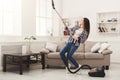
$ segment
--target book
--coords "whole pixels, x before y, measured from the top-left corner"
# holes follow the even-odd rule
[[[98,27],[99,31],[102,32],[102,31],[101,27]]]

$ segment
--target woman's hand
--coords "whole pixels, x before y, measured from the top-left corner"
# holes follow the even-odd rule
[[[78,39],[78,37],[77,37],[73,35],[72,37],[74,40],[74,44]]]

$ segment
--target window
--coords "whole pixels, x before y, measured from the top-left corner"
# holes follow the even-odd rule
[[[16,36],[21,35],[21,0],[0,0],[0,35],[8,35],[12,36],[12,35]]]
[[[36,3],[37,4],[36,9],[36,35],[41,36],[50,36],[52,32],[52,9],[51,0],[37,0]]]

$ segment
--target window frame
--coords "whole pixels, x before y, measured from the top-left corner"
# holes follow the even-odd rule
[[[47,2],[48,0],[45,0],[46,1],[45,3],[45,6],[46,6],[45,11],[46,11],[45,13],[45,16],[42,16],[40,15],[40,0],[38,0],[39,1],[39,5],[36,4],[36,31],[35,34],[36,34],[36,36],[38,36],[38,37],[49,37],[52,36],[53,33],[53,10],[52,10],[52,5],[50,4],[51,5],[51,16],[50,17],[47,16]],[[47,27],[47,20],[49,20],[50,19],[51,20],[51,28],[50,29],[51,29],[51,34],[50,34],[46,32],[46,34],[45,35],[40,35],[40,29],[41,27],[40,27],[40,20],[42,18],[45,19],[45,21],[46,23],[45,23],[45,26],[47,30],[46,31],[49,30],[49,29],[47,29],[48,27]],[[37,33],[37,29],[38,27],[37,27],[37,19],[39,19],[39,28]],[[38,13],[37,13],[37,10],[38,10]],[[37,1],[36,1],[37,4]],[[38,9],[37,8],[38,7]],[[51,1],[51,0],[50,0]],[[39,14],[38,13],[39,13]],[[43,33],[44,34],[44,33]]]

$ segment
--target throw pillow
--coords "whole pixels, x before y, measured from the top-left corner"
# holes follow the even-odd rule
[[[99,48],[100,50],[101,43],[96,43],[91,49],[92,54],[93,53],[98,52]]]
[[[106,43],[102,43],[100,49],[97,51],[100,53],[102,53],[104,50],[109,48],[110,46],[110,44]]]
[[[45,48],[43,48],[39,51],[42,53],[49,53],[49,50]]]
[[[48,42],[47,41],[46,46],[45,48],[53,52],[56,52],[57,48],[57,44],[50,42]]]

